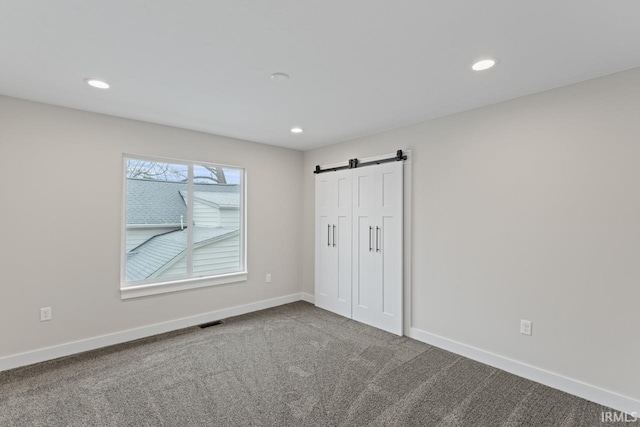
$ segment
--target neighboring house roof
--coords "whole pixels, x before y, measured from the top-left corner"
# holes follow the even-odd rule
[[[182,256],[186,248],[187,230],[178,230],[155,236],[148,240],[131,251],[127,253],[126,268],[126,281],[133,281],[143,280],[152,277]],[[240,232],[238,227],[218,227],[214,228],[202,227],[193,227],[194,246],[204,246],[236,235]]]
[[[126,188],[127,200],[126,210],[127,218],[127,225],[140,224],[181,224],[181,217],[185,223],[187,217],[186,206],[179,192],[186,187],[185,183],[162,181],[135,179],[127,179],[127,190]]]
[[[194,192],[195,201],[196,200],[210,204],[223,208],[238,208],[240,204],[240,198],[239,187],[237,192],[220,192],[198,191]],[[180,191],[181,196],[187,201],[188,196],[188,191]]]
[[[169,224],[176,225],[181,223],[181,218],[185,225],[187,221],[186,205],[181,192],[187,192],[187,184],[182,182],[162,181],[127,178],[127,204],[126,209],[127,225],[164,225]],[[207,201],[210,194],[212,199],[216,198],[224,204],[230,201],[237,200],[235,204],[239,203],[240,186],[236,184],[194,184],[196,197]]]

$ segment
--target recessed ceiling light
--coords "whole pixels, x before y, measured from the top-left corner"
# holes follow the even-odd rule
[[[278,72],[271,75],[271,79],[274,81],[285,81],[289,79],[289,75],[285,73],[279,72]]]
[[[95,88],[103,89],[107,89],[111,86],[109,84],[101,80],[88,78],[84,80],[87,84]]]
[[[472,69],[475,71],[483,71],[491,68],[496,64],[496,60],[494,59],[485,59],[477,62],[472,65]]]
[[[302,133],[303,131],[303,129],[299,127],[294,127],[290,129],[291,133]]]

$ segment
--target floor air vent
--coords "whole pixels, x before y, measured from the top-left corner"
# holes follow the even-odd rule
[[[224,321],[220,320],[218,321],[214,321],[206,323],[199,325],[198,324],[199,328],[203,329],[215,326],[220,325],[224,323]]]

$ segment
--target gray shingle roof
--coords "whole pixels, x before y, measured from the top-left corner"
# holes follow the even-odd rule
[[[184,201],[180,195],[180,190],[185,189],[186,183],[133,179],[127,179],[127,203],[126,208],[127,220],[127,224],[180,224],[182,215],[185,224],[187,216],[186,206]]]
[[[182,215],[185,225],[187,216],[185,202],[181,193],[182,191],[186,196],[187,184],[182,182],[162,181],[139,179],[127,179],[127,204],[126,209],[127,225],[143,225],[180,224]],[[239,203],[240,186],[236,184],[195,184],[195,192],[198,199],[202,195],[203,200],[216,199],[227,204],[236,200],[236,204]]]
[[[145,280],[172,261],[183,255],[186,247],[187,229],[170,232],[153,237],[128,253],[126,261],[126,281],[132,281]],[[214,228],[204,227],[194,227],[194,244],[207,244],[222,240],[235,235],[239,232],[239,228],[235,227],[218,227]]]
[[[239,207],[240,198],[239,187],[237,192],[218,192],[196,191],[194,193],[195,199],[214,204],[220,207]],[[181,196],[187,201],[188,195],[188,191],[180,191]]]

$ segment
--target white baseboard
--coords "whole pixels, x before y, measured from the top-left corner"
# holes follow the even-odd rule
[[[501,356],[452,340],[414,328],[410,328],[408,336],[412,338],[502,370],[585,399],[626,413],[640,417],[640,401],[591,385],[514,360]]]
[[[301,294],[301,299],[312,304],[315,304],[315,296],[311,294],[303,292]]]
[[[305,299],[304,294],[296,293],[284,296],[219,310],[165,322],[81,340],[3,357],[0,358],[0,371],[11,369],[75,354],[108,346],[151,336],[218,320],[278,306]]]

